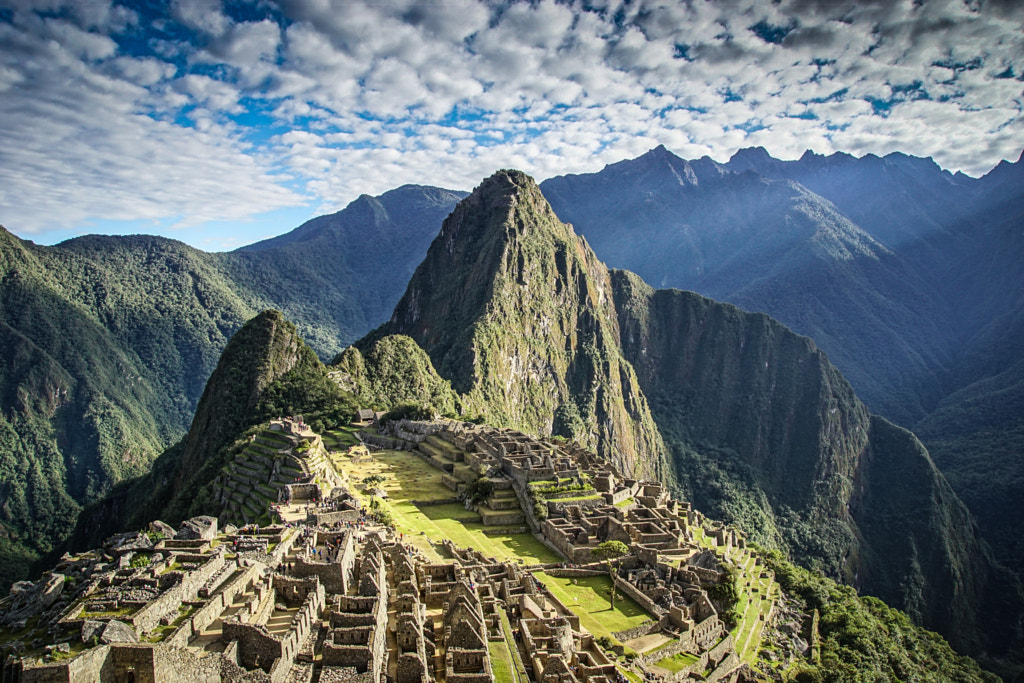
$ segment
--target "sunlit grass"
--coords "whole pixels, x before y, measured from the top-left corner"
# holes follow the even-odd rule
[[[612,633],[629,629],[651,620],[651,616],[635,601],[619,592],[615,600],[615,608],[611,608],[610,596],[611,580],[608,576],[601,576],[573,578],[554,577],[542,572],[538,572],[533,575],[545,584],[552,593],[567,607],[580,617],[581,624],[596,637],[606,636],[617,641]]]

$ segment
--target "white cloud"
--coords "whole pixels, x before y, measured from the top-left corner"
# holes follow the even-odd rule
[[[231,26],[232,22],[223,12],[220,0],[173,0],[171,4],[172,15],[176,20],[193,29],[215,36],[220,36]]]
[[[0,220],[23,230],[108,218],[241,216],[306,200],[290,187],[303,188],[325,207],[338,207],[363,192],[376,194],[407,181],[468,188],[498,167],[519,166],[541,178],[568,172],[586,172],[663,143],[681,154],[726,159],[741,146],[762,145],[785,159],[804,151],[931,155],[946,168],[981,174],[1004,158],[1016,159],[1023,144],[1024,35],[1019,16],[1007,3],[985,2],[978,11],[960,0],[845,2],[810,0],[703,2],[588,2],[499,2],[495,0],[296,0],[238,5],[211,0],[174,0],[166,17],[133,12],[107,1],[8,0],[14,16],[0,27],[0,141],[16,151],[0,160]],[[131,51],[121,34],[144,36],[149,50]]]
[[[16,75],[0,103],[0,148],[5,150],[0,168],[0,221],[19,232],[30,233],[51,229],[87,227],[92,220],[175,219],[186,225],[212,220],[239,220],[253,214],[299,203],[303,198],[282,187],[265,167],[265,161],[246,151],[229,129],[207,119],[204,131],[153,118],[146,113],[162,98],[145,88],[173,73],[171,66],[154,67],[150,60],[111,59],[109,64],[93,65],[90,61],[112,53],[107,49],[80,49],[89,43],[72,31],[63,32],[72,44],[53,42],[51,25],[20,27],[0,23],[0,43],[10,47],[0,55],[0,73]],[[183,88],[210,106],[227,107],[231,99],[224,85],[195,75],[181,81]]]

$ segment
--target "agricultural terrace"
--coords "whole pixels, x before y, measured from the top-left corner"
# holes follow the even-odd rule
[[[358,484],[372,475],[384,476],[384,481],[379,487],[387,493],[387,500],[378,501],[391,513],[396,531],[437,562],[443,559],[435,545],[449,539],[457,545],[477,550],[502,561],[542,564],[560,562],[561,558],[531,534],[521,532],[521,528],[484,527],[478,513],[466,509],[456,501],[455,494],[441,484],[441,472],[416,456],[404,451],[375,451],[370,458],[359,463],[343,452],[332,452],[331,463],[353,483],[351,493],[367,504],[370,497]],[[434,504],[418,506],[413,501]]]

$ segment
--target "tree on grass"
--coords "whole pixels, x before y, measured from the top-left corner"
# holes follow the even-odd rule
[[[494,490],[494,486],[492,481],[485,477],[481,477],[467,486],[466,493],[467,497],[470,502],[474,504],[479,504],[488,498]]]
[[[386,480],[384,476],[377,474],[364,478],[363,483],[364,489],[373,495],[374,490],[378,488]]]
[[[591,549],[591,555],[600,560],[604,560],[607,564],[611,586],[610,594],[611,598],[611,609],[614,609],[615,596],[616,594],[614,569],[612,564],[612,560],[623,556],[629,553],[629,549],[625,544],[620,541],[609,540],[601,543]]]
[[[385,480],[385,477],[379,474],[374,474],[363,479],[363,483],[364,491],[370,495],[370,506],[372,510],[377,510],[376,490],[382,485]]]

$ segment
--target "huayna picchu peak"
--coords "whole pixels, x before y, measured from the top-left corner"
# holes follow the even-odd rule
[[[608,683],[661,676],[661,680],[990,680],[992,676],[922,627],[936,630],[958,649],[1012,676],[1021,648],[1024,598],[1018,578],[996,562],[966,509],[913,433],[872,413],[817,344],[770,317],[688,291],[652,288],[633,272],[609,268],[553,209],[535,180],[521,171],[501,170],[453,205],[387,320],[324,364],[284,313],[266,309],[234,332],[200,396],[190,429],[140,477],[121,483],[81,513],[66,554],[39,581],[18,583],[0,604],[0,638],[8,644],[4,675],[15,683],[102,680],[330,681]],[[801,218],[801,238],[830,258],[884,260],[888,249],[797,183],[730,171],[708,160],[683,162],[663,148],[646,154],[642,172],[664,192],[723,192],[744,188]],[[308,225],[300,234],[247,252],[257,254],[332,238]],[[379,226],[389,212],[365,196],[350,211]],[[432,210],[450,194],[403,187]],[[38,258],[30,245],[14,260]],[[552,184],[564,200],[573,188]]]
[[[626,472],[652,477],[663,468],[661,442],[631,367],[621,356],[609,274],[583,240],[557,219],[532,178],[518,171],[500,171],[483,182],[445,221],[388,323],[374,331],[367,340],[393,334],[408,335],[427,352],[435,368],[460,393],[468,411],[477,410],[490,422],[540,434],[559,434],[592,446]]]

